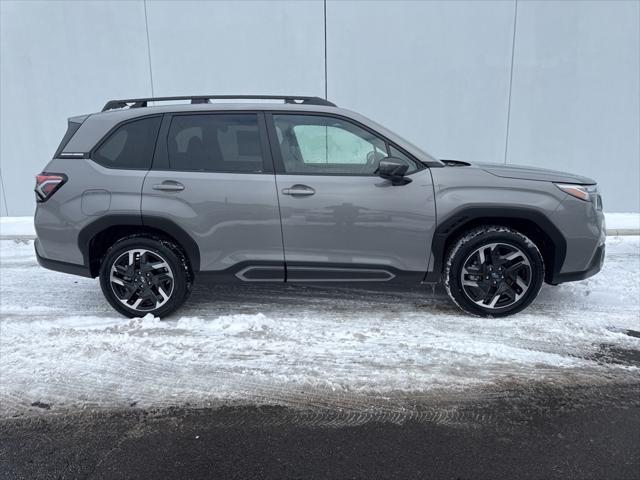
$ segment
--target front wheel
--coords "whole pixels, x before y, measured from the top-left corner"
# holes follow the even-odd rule
[[[445,271],[445,287],[451,299],[464,311],[476,315],[498,317],[514,314],[526,308],[536,297],[542,285],[544,277],[544,265],[543,258],[537,247],[529,238],[517,231],[506,227],[494,226],[477,227],[461,236],[448,252]]]
[[[139,317],[149,313],[159,317],[167,315],[183,304],[191,291],[191,276],[189,267],[183,254],[177,246],[163,239],[135,236],[120,239],[108,250],[102,262],[100,272],[100,283],[104,295],[114,309],[128,317]]]

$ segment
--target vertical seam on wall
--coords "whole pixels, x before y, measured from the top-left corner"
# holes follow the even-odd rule
[[[6,189],[5,189],[1,168],[0,171],[0,186],[2,189],[2,198],[3,196],[5,215],[9,216],[8,210],[8,206],[6,196]]]
[[[509,142],[510,126],[510,121],[512,98],[512,89],[514,65],[515,49],[517,22],[517,14],[518,0],[515,0],[514,5],[513,30],[512,41],[510,72],[508,95],[507,119],[505,140],[504,157],[504,163],[507,163],[508,146]]]
[[[327,0],[324,0],[323,2],[324,12],[323,10],[324,24],[324,84],[325,82],[324,91],[324,96],[326,101],[328,98],[328,86],[327,63]]]
[[[150,43],[148,23],[147,6],[147,0],[143,0],[144,10],[145,21],[145,25],[147,44],[148,61],[149,67],[149,72],[151,88],[151,96],[154,97],[154,89],[151,60]]]

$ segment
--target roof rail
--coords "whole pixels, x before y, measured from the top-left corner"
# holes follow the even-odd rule
[[[106,103],[102,110],[104,112],[110,110],[125,108],[136,108],[147,107],[148,102],[159,101],[186,100],[190,100],[192,104],[203,104],[210,103],[210,100],[231,100],[240,99],[263,100],[282,100],[286,103],[295,104],[303,104],[336,107],[335,104],[319,97],[299,96],[258,95],[199,95],[197,96],[152,97],[129,99],[111,100]]]

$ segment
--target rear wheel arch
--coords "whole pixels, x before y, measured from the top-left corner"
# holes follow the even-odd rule
[[[542,213],[533,209],[514,207],[473,207],[465,208],[451,215],[436,228],[432,243],[433,269],[424,280],[432,282],[439,281],[444,271],[444,264],[447,253],[453,244],[465,233],[477,227],[485,225],[492,225],[501,226],[513,229],[525,235],[534,242],[542,254],[546,268],[545,275],[545,281],[551,284],[559,272],[564,260],[566,252],[566,242],[563,236],[556,226]]]
[[[134,235],[139,235],[153,237],[169,241],[181,250],[188,262],[191,272],[199,272],[200,262],[200,254],[199,247],[190,235],[172,221],[159,217],[131,215],[110,215],[101,218],[84,227],[78,236],[78,245],[83,255],[85,265],[89,267],[90,275],[95,278],[99,274],[101,260],[112,245],[122,238]]]

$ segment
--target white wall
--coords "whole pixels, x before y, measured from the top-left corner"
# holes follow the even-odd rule
[[[35,208],[33,189],[35,174],[39,173],[52,156],[66,129],[68,116],[98,111],[108,98],[151,95],[143,3],[138,1],[108,2],[78,2],[73,0],[68,2],[0,1],[0,171],[7,201],[2,215],[31,215]]]
[[[148,0],[110,2],[50,1],[44,2],[0,1],[0,215],[28,215],[34,211],[33,177],[48,161],[63,134],[68,116],[99,110],[107,99],[140,96],[227,93],[324,95],[342,106],[357,110],[386,125],[439,157],[538,165],[594,176],[602,186],[607,211],[640,211],[640,1],[535,1],[326,2],[319,0],[304,2],[163,2]]]
[[[518,24],[515,48],[511,116],[507,157],[510,163],[531,164],[583,173],[600,181],[606,211],[640,211],[640,2],[568,2],[524,1],[518,3]]]
[[[153,70],[154,95],[180,95],[197,93],[210,94],[276,94],[289,93],[324,96],[324,23],[322,2],[158,2],[148,1],[147,6],[150,47]]]
[[[339,105],[358,111],[381,123],[440,158],[465,159],[488,162],[504,160],[509,78],[513,29],[514,3],[501,1],[481,2],[472,0],[467,2],[395,2],[342,2],[328,3],[327,20],[328,97]]]

